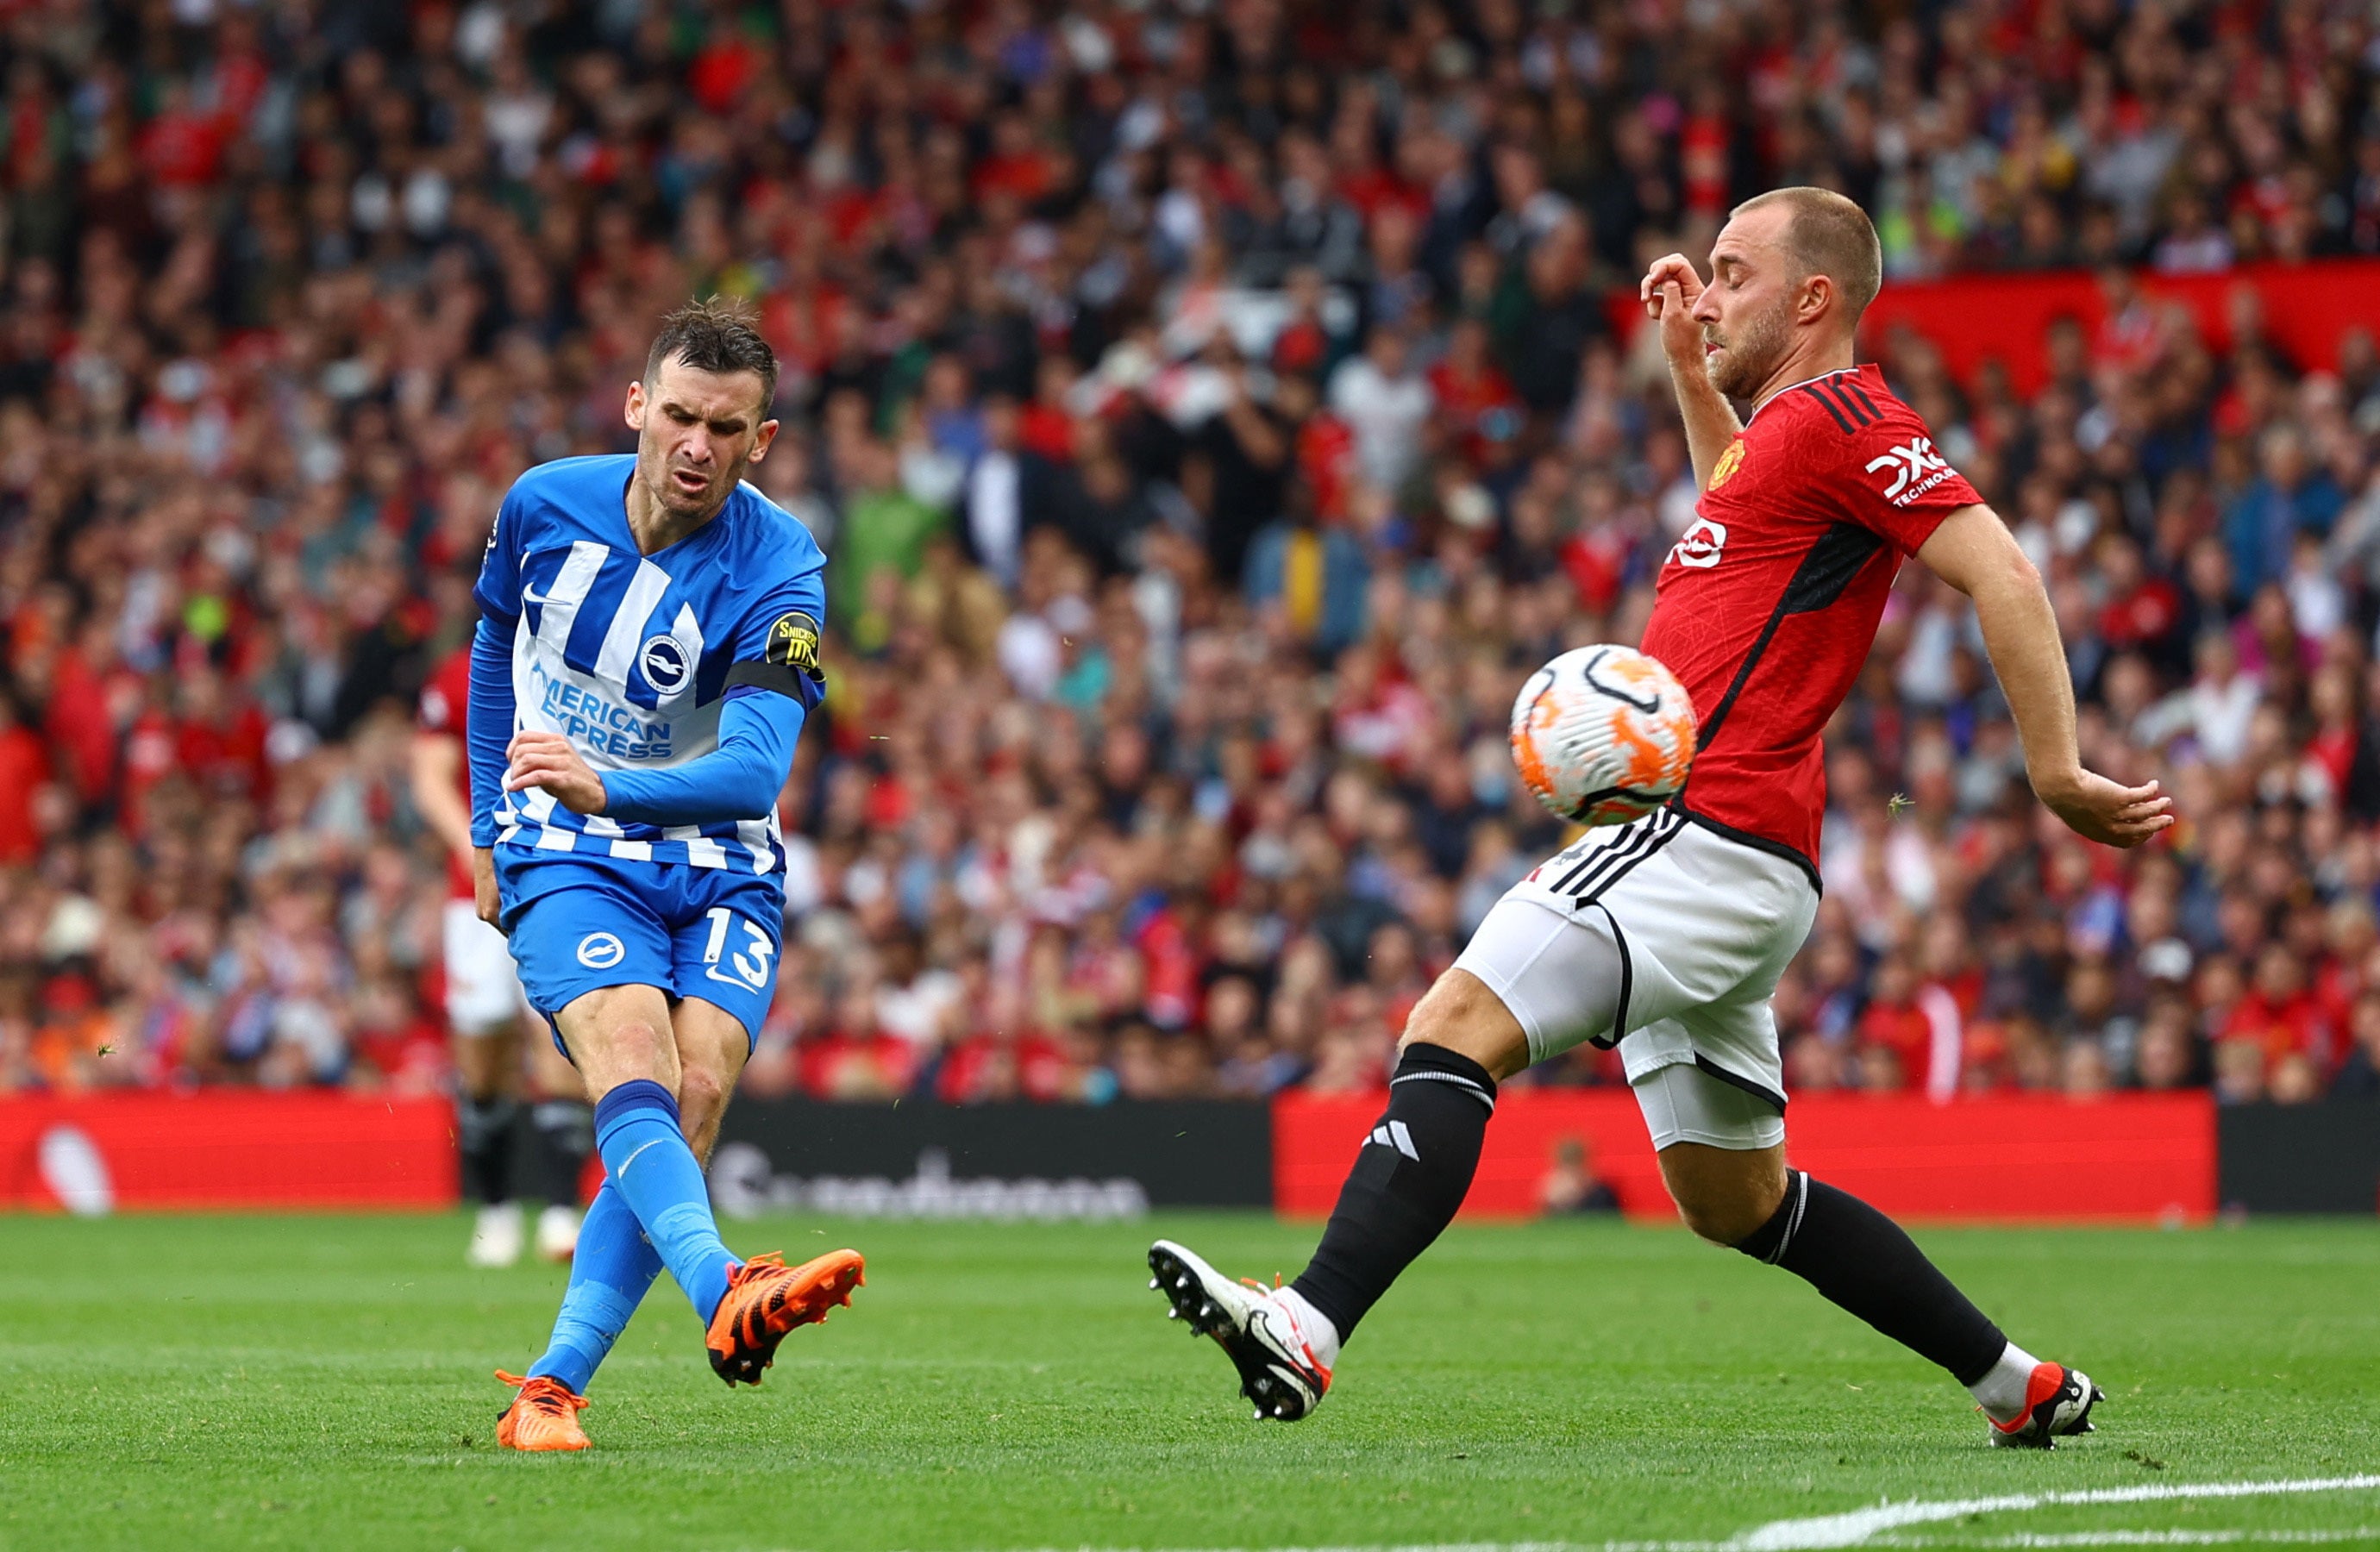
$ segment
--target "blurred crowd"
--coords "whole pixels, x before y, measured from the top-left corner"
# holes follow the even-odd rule
[[[619,408],[658,315],[694,294],[746,297],[783,358],[781,439],[753,477],[830,551],[830,688],[782,801],[792,844],[783,977],[747,1087],[844,1098],[1086,1099],[1376,1086],[1407,1012],[1501,891],[1563,839],[1512,780],[1505,718],[1525,673],[1568,645],[1636,638],[1694,490],[1663,370],[1606,299],[1659,251],[1704,252],[1732,200],[1788,181],[1841,188],[1876,214],[1892,276],[2072,263],[2102,268],[2107,317],[2041,339],[2048,383],[2024,399],[1995,370],[1961,382],[1913,334],[1868,342],[1949,457],[2009,519],[2053,588],[2096,770],[2169,783],[2184,824],[2138,855],[2083,846],[2030,801],[2013,734],[1962,601],[1910,567],[1862,683],[1832,729],[1823,912],[1777,1000],[1794,1091],[2214,1086],[2226,1101],[2380,1091],[2380,736],[2371,659],[2380,612],[2380,349],[2350,331],[2325,359],[2290,359],[2243,317],[2223,355],[2124,275],[2380,250],[2374,23],[2361,6],[2009,0],[1869,15],[1793,0],[1323,5],[1299,0],[724,5],[30,0],[0,9],[0,1089],[223,1081],[436,1089],[447,1080],[437,947],[443,865],[404,782],[417,694],[471,626],[468,581],[503,490],[529,463],[629,446]],[[1612,1057],[1579,1051],[1523,1082],[1618,1082]]]

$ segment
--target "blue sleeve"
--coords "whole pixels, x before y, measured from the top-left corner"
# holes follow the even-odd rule
[[[821,570],[806,571],[770,591],[740,621],[732,637],[726,692],[731,698],[757,690],[792,697],[807,710],[816,708],[824,697],[820,622],[826,608]]]
[[[473,590],[474,598],[484,615],[508,624],[521,613],[522,522],[518,507],[518,483],[504,497],[484,553],[481,570]]]
[[[475,847],[493,846],[498,829],[494,815],[503,796],[501,783],[516,715],[511,646],[504,629],[484,615],[476,624],[471,649],[469,701],[465,732],[471,793],[471,841]]]
[[[603,771],[607,818],[665,826],[764,818],[773,809],[789,773],[793,749],[807,714],[804,702],[786,694],[731,693],[722,706],[718,745],[711,752],[672,769]]]

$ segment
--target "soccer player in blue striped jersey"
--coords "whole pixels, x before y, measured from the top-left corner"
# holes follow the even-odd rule
[[[498,1427],[501,1444],[523,1449],[582,1449],[589,1442],[577,1419],[589,1378],[664,1265],[695,1306],[713,1368],[730,1384],[757,1384],[786,1332],[846,1302],[864,1271],[857,1253],[841,1250],[790,1269],[774,1255],[737,1259],[718,1234],[703,1173],[721,1118],[771,999],[783,928],[783,838],[774,813],[802,721],[820,700],[823,555],[801,525],[741,480],[774,439],[775,357],[740,309],[715,301],[690,305],[666,318],[624,412],[638,438],[636,455],[557,460],[522,475],[502,503],[478,584],[468,733],[475,880],[479,913],[504,930],[528,996],[586,1081],[605,1180],[587,1215],[549,1348],[523,1377]]]

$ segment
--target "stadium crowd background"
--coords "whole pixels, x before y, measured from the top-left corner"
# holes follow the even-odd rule
[[[1786,181],[1840,187],[1877,215],[1891,275],[2113,262],[2180,270],[2380,249],[2380,125],[2366,6],[2024,0],[1869,11],[1783,0],[1291,4],[545,5],[32,1],[1,8],[0,549],[0,1087],[215,1083],[440,1085],[439,857],[405,787],[415,692],[471,624],[467,586],[500,493],[528,462],[628,446],[618,408],[658,314],[692,294],[748,296],[783,358],[783,435],[757,477],[832,552],[832,697],[783,798],[794,844],[783,986],[747,1087],[837,1097],[1087,1099],[1376,1085],[1405,1012],[1499,892],[1560,839],[1512,780],[1504,721],[1520,679],[1564,645],[1635,637],[1694,491],[1659,363],[1612,334],[1602,297],[1659,251],[1702,253],[1732,200]],[[1912,336],[1873,342],[1944,450],[2010,520],[2049,579],[2083,695],[2086,759],[2178,792],[2184,826],[2139,855],[2085,848],[2028,800],[2010,728],[1958,600],[1909,567],[1862,685],[1833,730],[1823,914],[1778,1000],[1795,1090],[2214,1085],[2227,1100],[2380,1088],[2380,744],[2370,659],[2380,599],[2380,351],[2351,334],[2333,360],[2289,360],[2247,330],[2224,357],[2117,281],[2107,325],[2053,331],[2049,384],[2028,403],[1993,374],[1961,384]],[[1577,1052],[1535,1082],[1615,1082],[1611,1057]]]

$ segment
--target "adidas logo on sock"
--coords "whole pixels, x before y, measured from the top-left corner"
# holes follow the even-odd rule
[[[1374,1128],[1369,1139],[1370,1143],[1391,1147],[1407,1158],[1418,1161],[1419,1155],[1409,1130],[1403,1121],[1390,1120]]]

